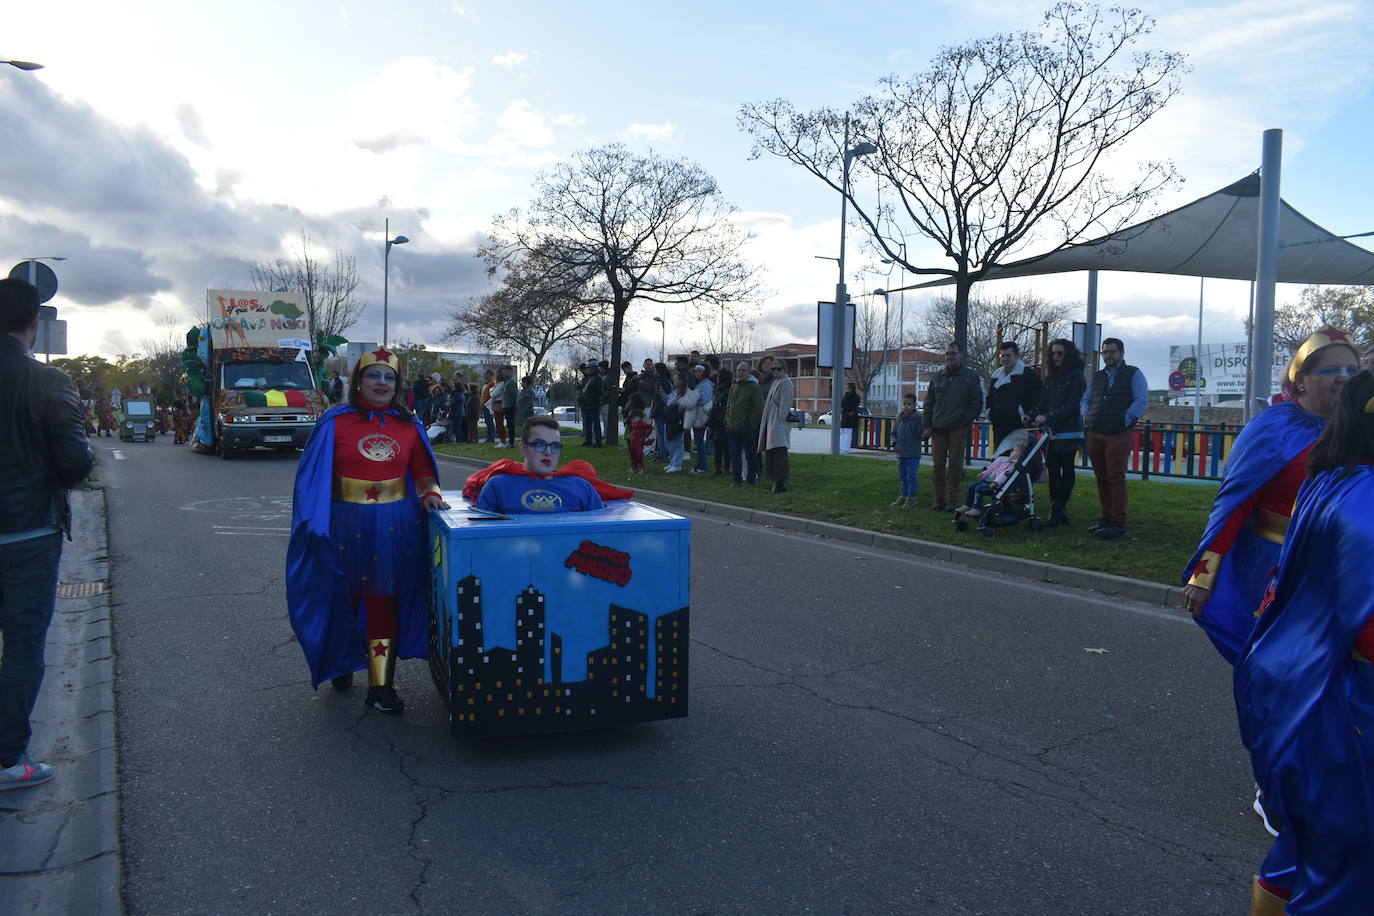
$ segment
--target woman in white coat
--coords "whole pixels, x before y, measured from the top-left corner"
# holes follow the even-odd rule
[[[764,455],[764,467],[766,475],[773,483],[770,493],[776,494],[785,492],[789,471],[790,428],[787,419],[793,408],[793,385],[787,374],[785,361],[779,360],[772,365],[773,384],[769,388],[764,402],[759,437],[758,448]]]

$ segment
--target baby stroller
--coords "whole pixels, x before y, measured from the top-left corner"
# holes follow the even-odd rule
[[[1038,533],[1046,529],[1046,521],[1035,515],[1033,482],[1043,471],[1042,453],[1053,436],[1047,428],[1015,430],[997,444],[993,454],[1006,455],[1019,446],[1025,446],[1026,450],[1015,466],[1013,472],[993,491],[990,502],[983,507],[975,519],[978,530],[986,537],[994,536],[996,528],[1009,526],[1028,519],[1029,529]],[[968,530],[972,516],[955,513],[954,526],[961,531]]]

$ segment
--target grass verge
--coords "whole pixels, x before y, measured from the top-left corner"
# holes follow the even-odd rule
[[[1033,533],[1025,523],[999,529],[989,539],[975,530],[960,532],[951,524],[951,513],[929,510],[932,490],[931,467],[922,467],[919,478],[919,509],[896,509],[888,506],[898,495],[896,462],[873,457],[794,454],[786,493],[771,495],[766,479],[753,486],[733,487],[729,476],[665,473],[660,466],[649,462],[643,475],[629,473],[627,452],[622,448],[581,448],[578,434],[565,430],[563,460],[583,459],[595,466],[600,477],[616,484],[752,508],[1085,569],[1175,585],[1205,525],[1216,490],[1214,485],[1181,484],[1158,480],[1128,480],[1130,523],[1126,536],[1109,542],[1088,535],[1086,528],[1097,520],[1099,508],[1094,477],[1080,475],[1068,510],[1074,524]],[[441,453],[487,461],[503,458],[521,459],[517,451],[467,444],[438,446]],[[1043,484],[1036,487],[1037,507],[1043,517],[1048,513],[1048,488]],[[462,482],[449,478],[444,486],[457,489]],[[974,470],[968,469],[964,477],[971,482]]]

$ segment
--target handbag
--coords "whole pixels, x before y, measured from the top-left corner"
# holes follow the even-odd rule
[[[790,423],[796,423],[800,424],[802,421],[802,417],[796,410],[789,410],[785,418],[785,422]]]

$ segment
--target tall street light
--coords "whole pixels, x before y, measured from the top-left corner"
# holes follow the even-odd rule
[[[844,346],[848,302],[849,298],[846,290],[844,261],[847,214],[847,203],[850,193],[849,178],[852,161],[856,158],[878,152],[872,143],[862,142],[851,148],[849,144],[849,119],[846,115],[842,184],[841,230],[838,262],[839,270],[836,287],[832,334],[833,372],[831,408],[831,432],[830,454],[838,456],[840,439],[841,391],[843,384],[845,359]]]
[[[665,363],[666,329],[666,321],[662,317],[655,316],[651,319],[655,322],[660,323],[661,327],[660,363]]]
[[[897,402],[899,411],[901,408],[903,391],[902,386],[904,382],[904,328],[905,306],[905,263],[907,258],[906,243],[900,241],[901,260],[895,262],[891,259],[882,259],[882,263],[890,265],[896,264],[899,269],[899,288],[898,364],[897,373],[898,385]],[[917,393],[913,386],[913,394]]]
[[[44,65],[32,62],[16,60],[0,60],[0,64],[7,64],[20,70],[31,71],[43,68]]]
[[[391,238],[389,232],[389,217],[385,221],[384,233],[386,238],[384,249],[384,320],[382,340],[382,347],[388,346],[389,340],[389,295],[389,253],[393,245],[401,245],[409,242],[408,237],[401,235]]]

